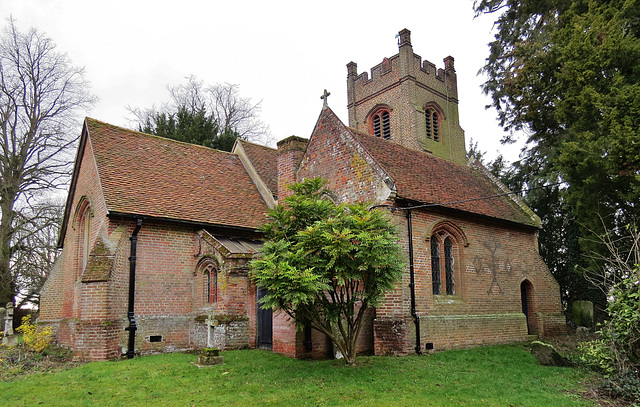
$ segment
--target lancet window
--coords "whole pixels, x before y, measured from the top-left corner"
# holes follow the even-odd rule
[[[459,271],[460,250],[459,238],[456,234],[444,229],[440,229],[431,234],[430,241],[432,290],[433,295],[457,295],[457,283]]]

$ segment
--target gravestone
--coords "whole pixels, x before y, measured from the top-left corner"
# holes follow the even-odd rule
[[[572,366],[571,362],[563,356],[559,354],[553,346],[549,344],[538,341],[533,341],[530,346],[530,352],[542,365],[547,366],[567,367]]]
[[[575,301],[572,306],[573,314],[573,322],[578,326],[592,327],[594,320],[594,312],[593,303],[590,301]]]
[[[3,344],[11,346],[17,344],[17,336],[14,336],[13,325],[14,308],[12,302],[8,302],[6,308],[4,319],[4,330],[2,340]]]
[[[6,308],[6,310],[4,320],[4,337],[9,336],[14,334],[13,327],[13,323],[14,307],[12,302],[8,302]]]

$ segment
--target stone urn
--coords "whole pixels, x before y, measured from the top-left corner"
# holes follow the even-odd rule
[[[223,356],[220,356],[220,351],[216,348],[203,348],[199,356],[197,364],[203,366],[208,366],[222,364],[223,362]]]

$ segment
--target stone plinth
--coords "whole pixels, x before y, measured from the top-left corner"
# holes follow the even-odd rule
[[[219,356],[219,350],[216,348],[204,348],[198,358],[197,364],[201,366],[209,366],[221,364],[223,363],[223,356]]]

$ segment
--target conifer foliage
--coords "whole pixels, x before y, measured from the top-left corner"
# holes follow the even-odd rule
[[[491,96],[503,127],[508,130],[524,130],[528,138],[520,160],[514,168],[525,187],[559,184],[526,200],[553,229],[556,219],[566,219],[566,225],[557,225],[563,234],[541,239],[541,253],[572,258],[568,268],[559,263],[565,277],[572,279],[571,273],[583,266],[580,259],[584,253],[597,252],[606,254],[597,237],[614,230],[624,230],[625,225],[638,224],[640,217],[640,130],[640,2],[635,0],[479,0],[473,5],[477,14],[495,13],[496,17],[496,33],[484,71],[488,78],[483,90]],[[510,142],[517,133],[511,132],[503,141]],[[598,270],[600,265],[584,265],[587,269]]]
[[[260,258],[251,262],[253,281],[260,287],[270,291],[262,300],[262,307],[287,313],[299,330],[308,325],[328,336],[349,365],[355,363],[357,338],[362,328],[371,316],[371,308],[376,306],[383,300],[384,294],[398,282],[403,268],[402,254],[397,242],[396,231],[384,214],[376,210],[370,210],[364,203],[348,204],[336,204],[325,198],[328,192],[323,189],[324,180],[316,178],[291,186],[294,193],[269,213],[271,221],[264,226],[266,240]]]

